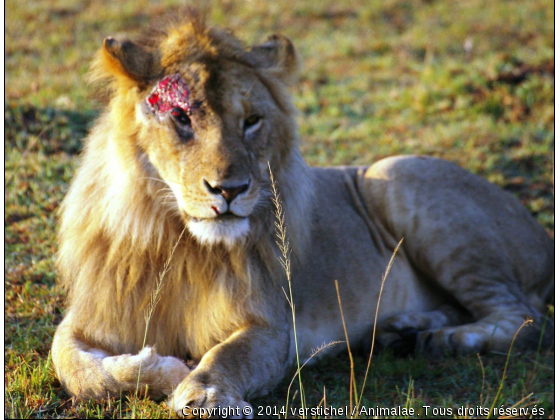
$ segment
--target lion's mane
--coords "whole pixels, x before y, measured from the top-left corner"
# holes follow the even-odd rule
[[[160,276],[164,275],[163,286],[148,334],[147,344],[155,346],[161,355],[201,357],[212,346],[228,337],[239,326],[256,317],[265,322],[275,315],[266,312],[267,283],[282,280],[283,273],[277,260],[272,207],[251,221],[252,230],[247,241],[230,249],[223,246],[201,246],[186,230],[179,241],[185,226],[173,204],[161,192],[165,187],[137,145],[137,138],[143,132],[134,121],[134,104],[140,94],[123,78],[116,78],[108,110],[100,117],[86,142],[82,163],[61,208],[60,246],[57,261],[61,283],[68,293],[68,309],[73,315],[74,323],[83,333],[84,339],[97,343],[115,354],[134,353],[141,350],[146,322],[145,316]],[[304,251],[309,229],[308,203],[312,195],[310,177],[298,151],[298,142],[291,108],[290,119],[278,122],[278,132],[285,137],[286,149],[281,157],[275,157],[271,164],[281,193],[292,247],[296,258]],[[211,30],[193,19],[174,31],[184,31],[175,39],[190,39],[189,49],[200,49],[201,55],[212,48],[212,58],[242,56],[244,50],[230,34]],[[288,93],[270,81],[277,103],[289,103]],[[110,64],[101,56],[93,66],[99,80]],[[169,269],[164,273],[165,263],[171,258]]]

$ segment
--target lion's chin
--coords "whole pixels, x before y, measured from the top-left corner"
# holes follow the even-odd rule
[[[250,231],[250,224],[248,218],[236,217],[226,217],[228,218],[196,219],[191,219],[187,221],[187,226],[192,235],[203,245],[211,246],[218,244],[222,244],[231,249],[235,246],[245,241]]]

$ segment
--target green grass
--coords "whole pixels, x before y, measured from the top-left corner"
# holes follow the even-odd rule
[[[554,133],[554,3],[547,0],[500,1],[494,0],[371,1],[367,0],[306,2],[291,0],[278,1],[211,1],[210,21],[231,27],[248,42],[259,42],[269,33],[282,32],[293,40],[303,59],[304,71],[298,88],[294,92],[305,157],[311,165],[368,164],[388,155],[416,153],[444,157],[514,193],[554,237],[552,181]],[[49,353],[53,332],[63,313],[64,295],[56,286],[54,268],[56,213],[77,165],[83,138],[102,106],[84,80],[90,60],[104,37],[144,26],[155,16],[178,9],[184,1],[54,1],[8,0],[6,6],[5,39],[6,92],[5,119],[5,417],[131,417],[132,407],[128,400],[73,404],[54,375]],[[500,354],[481,355],[484,371],[476,355],[431,360],[421,356],[402,359],[385,353],[374,357],[363,401],[368,406],[391,407],[408,403],[424,416],[423,405],[447,408],[490,406],[498,390],[507,356]],[[506,380],[498,404],[544,408],[546,418],[554,414],[554,367],[552,350],[516,354],[510,360]],[[347,353],[303,369],[302,378],[308,408],[318,404],[325,394],[328,406],[348,405],[350,368]],[[136,416],[169,417],[168,411],[159,403],[143,399],[136,407]],[[261,405],[284,406],[288,384],[286,380],[268,397],[251,400],[255,408]],[[367,360],[355,356],[356,381],[360,386]],[[300,397],[289,396],[296,408]]]

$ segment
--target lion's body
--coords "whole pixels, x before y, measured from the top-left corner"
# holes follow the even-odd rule
[[[82,163],[63,205],[58,263],[63,284],[69,292],[67,314],[53,341],[53,358],[57,374],[68,391],[79,398],[98,398],[134,390],[141,365],[141,381],[156,398],[173,392],[173,407],[242,404],[249,389],[265,392],[276,384],[295,360],[291,318],[283,290],[288,286],[278,259],[268,165],[276,178],[286,216],[287,233],[292,247],[292,273],[298,337],[302,358],[319,345],[344,338],[334,281],[338,279],[348,334],[353,345],[370,341],[383,276],[397,242],[405,238],[386,281],[379,312],[379,340],[388,347],[412,329],[418,332],[418,349],[429,351],[476,351],[505,348],[527,315],[540,320],[552,284],[552,241],[521,205],[506,193],[450,163],[431,158],[405,157],[385,159],[368,168],[309,169],[299,155],[296,126],[286,87],[293,77],[297,61],[290,42],[278,36],[247,52],[231,34],[209,29],[192,16],[185,24],[140,45],[108,39],[97,65],[99,75],[116,79],[111,104],[89,136]],[[190,89],[184,102],[162,103],[169,81]],[[154,308],[144,344],[156,349],[143,349],[147,310]],[[541,324],[520,340],[529,346]],[[200,364],[191,372],[182,361],[193,358]],[[180,116],[176,118],[160,110],[170,108]]]
[[[485,265],[492,265],[492,276],[500,279],[496,287],[505,287],[510,293],[498,294],[494,303],[497,308],[512,293],[519,299],[519,307],[540,301],[539,310],[544,310],[544,302],[551,297],[553,254],[550,238],[519,202],[496,187],[447,162],[431,158],[410,156],[385,159],[367,168],[311,169],[317,186],[321,192],[313,205],[312,244],[304,262],[294,269],[294,297],[298,311],[298,328],[305,352],[322,344],[344,338],[334,283],[335,278],[339,281],[341,298],[350,338],[357,344],[370,336],[382,278],[395,246],[400,239],[405,238],[387,278],[380,303],[379,324],[399,314],[413,314],[435,310],[442,305],[456,299],[465,307],[479,300],[476,282],[460,281]],[[449,278],[457,282],[440,280]]]

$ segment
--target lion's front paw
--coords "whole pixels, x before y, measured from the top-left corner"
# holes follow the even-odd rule
[[[216,384],[206,384],[196,378],[196,375],[191,375],[184,380],[170,397],[168,403],[170,407],[179,417],[192,418],[223,418],[240,419],[245,418],[249,419],[253,418],[253,408],[239,396],[220,385]]]

